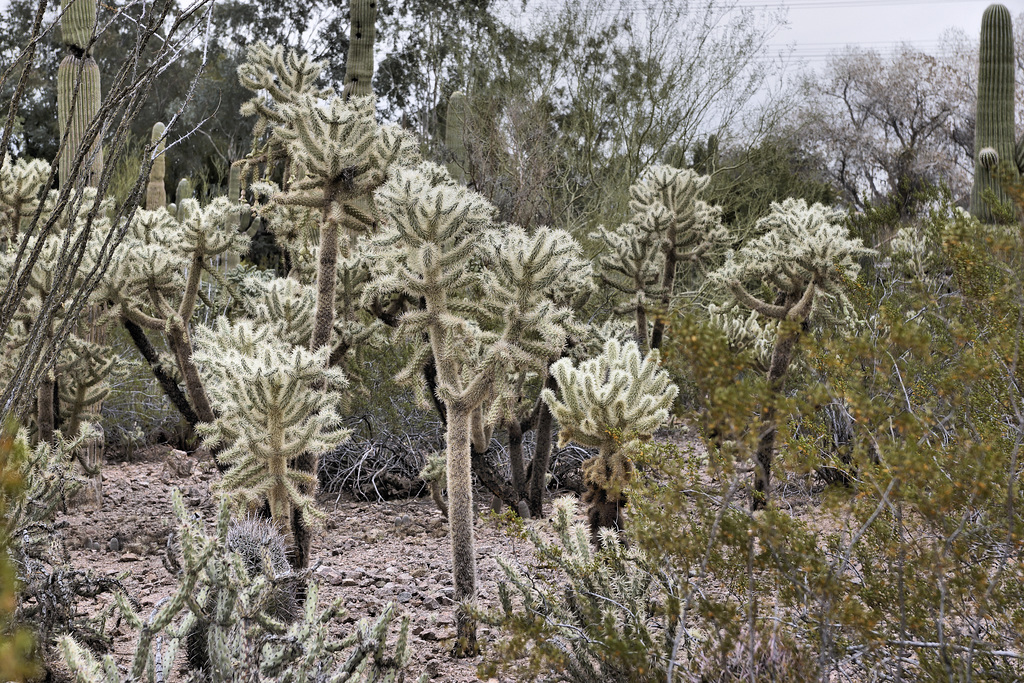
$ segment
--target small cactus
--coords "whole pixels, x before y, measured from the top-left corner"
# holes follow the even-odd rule
[[[167,202],[167,197],[165,185],[165,170],[166,166],[164,153],[165,143],[162,139],[165,128],[164,124],[159,122],[153,125],[151,137],[151,144],[156,146],[156,155],[151,168],[147,187],[146,202],[146,209],[152,211],[165,206]]]

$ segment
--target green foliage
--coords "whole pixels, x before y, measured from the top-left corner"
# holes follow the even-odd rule
[[[11,561],[10,551],[12,542],[17,536],[11,537],[12,530],[16,535],[20,528],[8,525],[0,533],[0,675],[4,680],[21,681],[33,678],[37,672],[37,666],[33,660],[34,640],[30,630],[16,625],[14,618],[18,602],[17,592],[18,584],[15,565]],[[26,500],[25,464],[31,457],[25,444],[16,438],[17,429],[13,420],[8,420],[0,429],[0,516],[7,520],[12,507],[22,506]]]

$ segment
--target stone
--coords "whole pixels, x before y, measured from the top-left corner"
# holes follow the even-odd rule
[[[172,450],[166,457],[164,461],[164,474],[169,477],[182,478],[186,478],[191,476],[197,465],[197,459],[188,456],[186,452],[178,450]]]
[[[413,596],[409,591],[403,591],[398,594],[396,599],[400,603],[407,603],[411,601]]]
[[[421,578],[427,575],[428,571],[425,567],[418,567],[413,569],[410,573],[411,576],[415,578]]]

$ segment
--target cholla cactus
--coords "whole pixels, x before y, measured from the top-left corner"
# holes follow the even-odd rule
[[[245,560],[232,546],[230,518],[226,504],[220,508],[215,535],[211,536],[185,507],[179,492],[174,492],[174,509],[178,519],[178,586],[146,620],[119,594],[116,605],[127,623],[139,631],[135,652],[125,678],[110,654],[99,660],[68,635],[59,640],[62,656],[77,680],[83,683],[119,683],[123,681],[170,682],[176,669],[175,658],[181,642],[199,620],[208,624],[209,680],[213,683],[230,683],[257,680],[276,683],[334,680],[339,683],[382,683],[402,680],[409,660],[407,617],[402,619],[393,649],[386,644],[398,611],[388,604],[373,623],[361,619],[343,640],[332,634],[345,615],[339,600],[321,611],[316,584],[308,585],[302,612],[293,623],[285,623],[274,613],[275,595],[282,581],[294,582],[295,577],[278,573],[271,565],[251,576]],[[211,610],[207,608],[210,596],[216,596]]]
[[[235,229],[238,207],[222,196],[201,209],[194,199],[183,199],[178,208],[189,217],[182,223],[164,209],[153,212],[138,210],[125,238],[115,253],[110,266],[97,294],[111,303],[111,311],[128,324],[136,326],[138,334],[144,329],[165,334],[190,405],[186,406],[203,422],[213,422],[217,417],[192,357],[193,353],[189,324],[198,302],[202,274],[211,270],[211,258],[229,252],[243,252],[248,246],[248,237]]]
[[[664,310],[668,308],[676,295],[677,272],[681,265],[690,265],[693,276],[702,275],[714,251],[730,239],[720,220],[721,210],[699,199],[710,183],[710,177],[699,175],[692,170],[660,165],[649,168],[630,189],[632,218],[614,231],[601,227],[591,237],[603,241],[611,251],[599,258],[602,281],[631,297],[625,308],[636,315],[638,342],[642,349],[661,347],[664,329],[664,321],[656,320],[648,341],[648,309],[656,300]]]
[[[613,340],[607,343],[602,354],[575,367],[570,359],[559,360],[552,367],[562,398],[558,399],[553,391],[546,389],[542,395],[560,426],[559,443],[561,447],[571,442],[598,448],[599,454],[583,464],[584,483],[588,486],[583,500],[589,504],[588,515],[593,543],[599,543],[602,529],[623,529],[622,509],[627,501],[623,491],[632,477],[633,468],[629,453],[636,440],[650,435],[669,417],[669,409],[679,390],[670,381],[666,370],[659,368],[659,353],[655,348],[643,359],[635,341],[622,346]]]
[[[765,318],[782,321],[777,330],[767,374],[770,390],[779,392],[797,346],[802,329],[829,304],[843,317],[851,308],[844,290],[859,272],[858,259],[877,254],[864,246],[860,240],[850,238],[847,228],[841,224],[843,213],[819,204],[808,206],[805,200],[788,199],[781,203],[773,203],[771,214],[757,222],[757,230],[764,235],[745,245],[739,252],[728,254],[725,264],[711,276],[712,280],[725,286],[739,304]],[[760,509],[767,503],[776,430],[772,407],[767,405],[762,411],[762,427],[756,457],[753,509]],[[773,295],[771,302],[756,298],[747,288],[748,284],[771,291]]]
[[[404,313],[397,332],[419,339],[425,334],[431,346],[414,355],[407,369],[420,368],[426,355],[432,353],[437,367],[437,394],[447,408],[447,472],[455,599],[469,604],[475,600],[475,570],[470,441],[482,441],[482,404],[490,398],[500,403],[509,370],[542,367],[561,352],[571,321],[571,313],[552,304],[547,292],[567,274],[584,270],[579,245],[565,232],[543,228],[531,236],[510,227],[501,247],[484,254],[492,266],[484,271],[469,267],[496,210],[479,195],[454,182],[442,167],[425,162],[415,169],[397,171],[375,196],[379,208],[386,219],[387,229],[376,241],[375,281],[367,288],[366,297],[400,294],[424,301],[425,308]],[[457,612],[457,654],[467,654],[476,650],[475,624],[465,610]]]
[[[12,160],[8,154],[0,168],[0,251],[5,250],[7,246],[14,243],[21,230],[22,222],[31,218],[39,206],[43,186],[52,169],[46,161],[21,159]]]
[[[756,312],[751,310],[748,315],[736,304],[725,306],[710,304],[708,308],[708,316],[710,324],[720,329],[725,335],[730,349],[734,352],[752,351],[753,361],[758,370],[767,372],[779,321],[767,321]]]
[[[231,497],[252,508],[267,501],[271,517],[283,531],[291,552],[302,554],[298,536],[321,522],[323,514],[315,504],[316,474],[299,470],[291,464],[304,453],[323,453],[346,441],[350,431],[339,428],[340,418],[335,409],[341,398],[334,390],[346,384],[341,371],[326,368],[326,349],[313,354],[302,347],[287,345],[272,338],[273,331],[244,322],[232,324],[220,319],[216,328],[199,336],[196,360],[210,378],[207,386],[220,407],[220,416],[214,423],[198,425],[207,445],[226,445],[219,455],[222,461],[232,465],[220,485]],[[296,566],[305,566],[305,557],[293,557]],[[302,514],[298,523],[296,511]]]

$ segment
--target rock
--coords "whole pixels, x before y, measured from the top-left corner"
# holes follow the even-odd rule
[[[340,584],[343,587],[358,587],[361,583],[357,580],[352,578],[344,578]]]
[[[108,547],[111,552],[119,552],[121,548],[120,540],[115,536],[110,539],[108,543]]]
[[[136,562],[140,560],[139,556],[132,553],[126,553],[120,557],[117,561],[124,562]]]
[[[166,457],[164,463],[164,474],[170,477],[183,478],[191,476],[197,465],[197,460],[189,456],[184,451],[176,450],[172,450]]]
[[[427,568],[421,567],[417,567],[410,572],[410,575],[415,578],[420,578],[426,576],[428,572]]]
[[[411,601],[413,597],[411,593],[407,591],[403,591],[398,594],[396,599],[400,603],[407,603]]]
[[[413,577],[411,574],[403,572],[403,573],[398,574],[396,581],[403,584],[408,584],[413,581]]]

